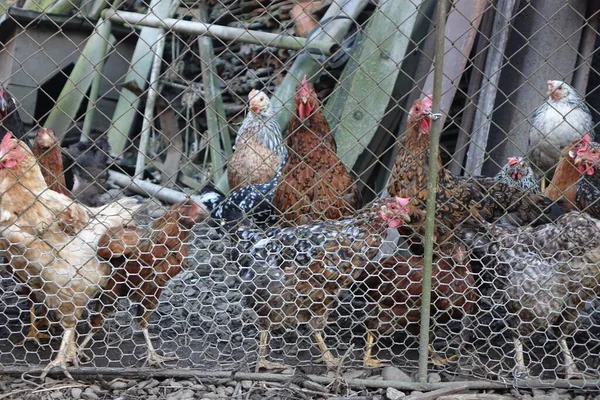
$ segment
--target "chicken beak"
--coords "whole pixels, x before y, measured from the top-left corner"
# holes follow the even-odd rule
[[[575,158],[573,162],[575,166],[577,166],[582,163],[585,159],[586,158],[582,156],[579,156],[575,157]]]
[[[251,111],[256,114],[259,114],[260,112],[260,107],[259,105],[255,103],[251,103],[249,107],[250,111]]]

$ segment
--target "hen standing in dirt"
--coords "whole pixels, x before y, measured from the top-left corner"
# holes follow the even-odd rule
[[[548,83],[548,99],[535,111],[529,136],[529,158],[536,168],[534,172],[539,176],[551,179],[554,170],[560,158],[562,149],[574,140],[582,138],[585,133],[589,133],[592,138],[594,137],[592,116],[589,109],[584,100],[573,88],[564,82],[551,79]]]
[[[83,349],[103,324],[106,316],[115,310],[115,305],[120,298],[130,298],[138,302],[137,313],[147,347],[147,362],[151,365],[159,365],[166,361],[174,358],[159,355],[152,344],[148,329],[152,314],[156,308],[161,294],[168,282],[181,272],[186,265],[186,260],[189,250],[187,245],[193,226],[208,215],[206,211],[189,199],[183,203],[174,205],[148,228],[123,227],[110,230],[100,238],[98,245],[98,254],[101,258],[110,262],[112,269],[108,282],[104,285],[100,303],[102,307],[101,313],[92,317],[92,330],[81,344]]]
[[[238,245],[241,256],[239,262],[244,268],[241,273],[242,279],[246,281],[244,291],[250,304],[257,311],[261,330],[258,368],[278,368],[282,365],[267,361],[269,331],[281,325],[296,327],[300,324],[308,325],[327,365],[336,366],[338,361],[327,348],[321,334],[327,322],[327,317],[333,310],[341,290],[350,286],[364,268],[379,252],[385,231],[389,228],[396,228],[408,220],[406,205],[409,199],[391,198],[375,201],[350,217],[339,220],[328,220],[287,228],[274,228],[266,232],[254,229],[238,230],[240,241]]]
[[[287,150],[283,142],[281,132],[270,101],[267,95],[261,91],[252,90],[249,95],[249,110],[238,132],[235,143],[234,152],[227,165],[229,186],[231,191],[253,184],[262,184],[267,182],[273,177],[280,166],[287,158]]]
[[[7,133],[0,145],[0,250],[10,264],[13,271],[35,294],[43,299],[45,308],[54,312],[65,330],[57,357],[44,369],[43,377],[51,367],[60,366],[67,375],[66,366],[69,362],[77,363],[76,326],[81,319],[89,301],[98,295],[101,288],[108,278],[109,265],[99,261],[96,255],[98,240],[108,229],[125,225],[131,221],[132,213],[137,207],[137,200],[120,200],[100,209],[86,209],[65,196],[48,189],[36,160],[28,147]]]
[[[516,353],[516,374],[529,374],[524,357],[522,339],[536,332],[556,328],[560,331],[559,345],[563,354],[567,378],[581,377],[565,338],[566,334],[581,311],[586,300],[600,293],[598,282],[600,275],[598,264],[600,253],[600,222],[584,213],[572,212],[559,217],[554,223],[531,228],[507,229],[488,224],[480,228],[461,227],[457,233],[472,250],[475,256],[485,263],[485,270],[490,272],[494,289],[493,302],[500,298],[501,305],[505,305],[509,313],[507,323],[512,330]]]
[[[290,149],[289,159],[274,195],[274,205],[282,213],[283,219],[291,223],[302,224],[315,220],[338,219],[350,215],[361,206],[361,198],[355,180],[336,154],[337,146],[321,108],[314,89],[305,76],[302,82],[298,85],[295,97],[295,114],[290,121],[287,142]]]

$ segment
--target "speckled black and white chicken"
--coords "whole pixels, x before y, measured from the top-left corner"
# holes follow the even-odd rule
[[[581,377],[566,339],[584,305],[585,301],[600,291],[599,281],[600,277],[598,262],[600,258],[600,222],[584,213],[572,212],[559,217],[554,223],[531,228],[506,229],[486,223],[482,229],[463,227],[457,233],[484,264],[483,274],[490,275],[489,280],[492,287],[491,299],[498,307],[503,306],[508,310],[507,323],[513,335],[515,350],[515,373],[519,375],[530,373],[525,361],[522,340],[536,332],[546,332],[551,328],[557,329],[559,336],[558,342],[563,356],[567,378]]]
[[[278,221],[278,213],[272,202],[277,185],[285,165],[285,159],[273,177],[266,183],[249,185],[238,189],[234,191],[227,196],[212,185],[206,185],[199,194],[193,199],[201,203],[211,212],[211,223],[223,228],[228,232],[232,232],[238,227],[243,225],[261,227],[272,225]]]
[[[247,302],[257,312],[260,329],[260,342],[258,368],[279,368],[283,365],[267,360],[269,332],[280,326],[295,328],[299,325],[308,326],[327,366],[335,366],[339,362],[328,349],[322,335],[329,314],[334,310],[340,292],[351,285],[369,262],[378,254],[387,229],[396,228],[410,219],[406,207],[410,199],[390,198],[375,201],[350,217],[339,220],[316,221],[309,224],[284,228],[275,228],[265,231],[258,229],[239,229],[237,233],[240,240],[237,244],[238,256],[236,261],[243,267],[240,274],[244,282],[243,287]]]
[[[592,117],[589,109],[584,100],[571,86],[564,82],[551,79],[548,83],[548,98],[535,112],[533,116],[532,125],[529,135],[529,159],[533,163],[536,175],[550,179],[561,155],[561,150],[571,142],[582,137],[587,132],[594,138]]]
[[[535,175],[527,159],[520,157],[508,157],[507,163],[503,167],[496,175],[495,179],[500,182],[522,188],[531,191],[532,193],[539,194],[540,190],[539,184],[535,177]]]

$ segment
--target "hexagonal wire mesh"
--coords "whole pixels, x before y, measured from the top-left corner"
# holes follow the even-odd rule
[[[35,2],[13,3],[1,21],[2,135],[9,131],[34,149],[5,135],[0,147],[2,202],[1,232],[3,257],[0,362],[4,367],[64,366],[80,358],[94,367],[133,368],[144,363],[205,370],[250,370],[350,366],[377,367],[389,363],[411,371],[417,368],[422,296],[429,291],[422,283],[431,242],[423,239],[428,177],[430,130],[443,125],[432,253],[430,327],[420,337],[431,369],[441,369],[466,381],[475,378],[508,382],[525,376],[557,383],[564,377],[598,388],[600,312],[597,250],[599,243],[597,157],[592,121],[597,121],[598,57],[596,53],[598,4],[584,1],[455,0],[448,9],[444,40],[435,45],[434,0],[232,1],[168,2]],[[434,69],[444,74],[440,86],[434,86]]]

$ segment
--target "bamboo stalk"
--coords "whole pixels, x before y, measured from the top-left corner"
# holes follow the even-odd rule
[[[111,24],[103,19],[99,19],[96,25],[96,31],[89,37],[81,55],[78,59],[73,70],[59,95],[55,105],[49,115],[45,123],[46,127],[51,128],[60,135],[67,131],[69,127],[73,123],[82,100],[93,80],[93,71],[99,68],[106,57],[108,46],[113,44],[117,40],[110,33],[104,25]]]
[[[431,303],[432,271],[434,236],[438,169],[439,143],[441,132],[443,127],[442,120],[439,116],[441,109],[442,88],[444,59],[445,27],[448,3],[447,1],[441,1],[437,3],[436,27],[436,36],[434,66],[433,99],[433,113],[431,129],[427,188],[428,192],[426,208],[426,214],[422,279],[421,310],[421,317],[419,341],[419,367],[418,372],[419,382],[423,384],[427,383],[427,376],[429,338],[430,312]]]
[[[257,44],[266,47],[273,47],[292,50],[305,50],[313,53],[329,55],[336,51],[339,45],[330,40],[309,40],[305,38],[290,36],[285,36],[279,33],[264,32],[205,23],[200,21],[188,21],[172,18],[157,18],[156,16],[124,11],[119,11],[108,9],[101,12],[104,17],[115,22],[125,23],[136,26],[142,26],[160,28],[173,31],[191,34],[204,35],[224,40],[235,41]]]
[[[80,141],[85,142],[89,142],[92,127],[96,113],[97,102],[99,95],[99,91],[102,78],[102,72],[107,56],[105,56],[97,63],[94,71],[94,75],[88,101]],[[112,25],[112,21],[106,20],[99,31],[100,36],[105,39],[108,44],[109,42],[109,38]]]
[[[163,54],[165,46],[166,36],[166,32],[160,28],[158,42],[157,42],[152,65],[150,77],[150,81],[142,125],[139,144],[138,155],[136,161],[135,176],[141,177],[144,171],[150,139],[150,135],[154,119],[154,108],[156,103],[156,99],[158,95],[158,86]]]
[[[221,94],[221,88],[218,82],[218,75],[213,61],[214,57],[214,52],[212,40],[208,35],[198,37],[198,44],[202,78],[205,95],[205,109],[209,139],[210,154],[213,167],[214,180],[221,191],[228,192],[228,187],[227,180],[221,179],[225,175],[225,168],[227,160],[231,154],[231,145],[230,132]],[[209,16],[206,4],[199,3],[199,14],[200,22],[208,21]]]

